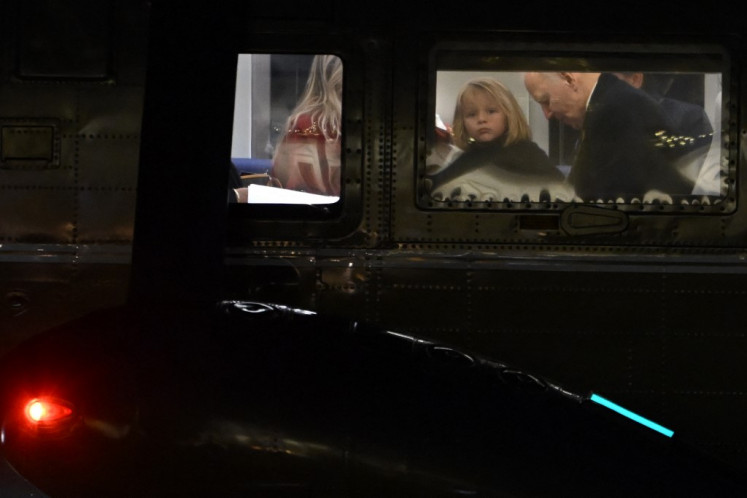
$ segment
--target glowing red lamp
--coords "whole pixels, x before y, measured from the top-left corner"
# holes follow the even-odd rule
[[[56,425],[67,421],[71,419],[73,415],[73,409],[69,404],[61,400],[50,398],[34,398],[26,404],[24,412],[27,420],[34,425],[41,425],[45,426]]]

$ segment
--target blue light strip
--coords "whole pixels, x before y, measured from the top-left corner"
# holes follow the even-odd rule
[[[626,409],[596,394],[592,394],[590,400],[608,408],[643,425],[656,431],[668,437],[672,437],[675,432],[649,420]]]

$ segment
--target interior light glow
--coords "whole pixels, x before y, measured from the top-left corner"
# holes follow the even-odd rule
[[[44,417],[45,411],[44,404],[39,401],[34,401],[29,405],[28,410],[29,417],[34,421],[38,422]]]
[[[671,438],[675,432],[662,426],[614,403],[596,394],[592,394],[590,400],[614,411],[664,435]]]
[[[35,424],[53,424],[64,420],[70,417],[73,413],[72,407],[60,400],[36,398],[27,403],[25,409],[25,414],[28,420]]]

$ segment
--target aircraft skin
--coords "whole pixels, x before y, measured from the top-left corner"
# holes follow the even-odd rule
[[[12,351],[2,366],[3,453],[16,470],[52,497],[143,496],[441,496],[668,495],[739,496],[747,485],[742,474],[699,452],[665,430],[656,431],[625,418],[580,395],[513,366],[417,338],[303,310],[246,301],[223,301],[210,308],[164,305],[103,310],[38,335]],[[34,422],[29,397],[71,412]],[[112,324],[102,334],[102,323]]]
[[[223,299],[278,303],[372,324],[388,330],[480,354],[549,378],[575,393],[600,393],[675,430],[681,441],[743,469],[747,434],[739,422],[747,411],[747,372],[741,367],[747,344],[743,329],[747,278],[743,260],[747,215],[740,202],[745,187],[739,181],[744,163],[744,26],[726,9],[703,12],[693,7],[643,6],[624,10],[590,5],[506,5],[481,2],[446,10],[422,3],[409,15],[391,1],[365,6],[336,2],[314,7],[298,2],[269,5],[148,2],[62,2],[55,8],[35,2],[4,1],[0,9],[3,25],[0,112],[7,152],[11,132],[32,128],[53,137],[43,154],[5,155],[1,169],[0,282],[5,301],[0,329],[3,352],[55,325],[96,310],[124,303],[202,308]],[[731,79],[727,144],[736,178],[724,213],[708,208],[650,205],[638,211],[589,205],[435,209],[422,201],[419,181],[428,146],[423,125],[429,104],[430,50],[441,43],[473,46],[573,47],[719,44],[728,48]],[[226,205],[226,191],[235,87],[236,53],[338,53],[345,62],[343,206],[305,211]],[[574,215],[614,216],[612,232],[573,224]],[[71,24],[56,23],[61,12],[85,27],[108,26],[73,44]],[[37,40],[60,47],[53,55],[33,51]],[[89,52],[88,64],[78,65],[81,46],[105,48]]]
[[[0,5],[2,56],[0,67],[0,113],[4,135],[0,179],[3,192],[0,213],[0,291],[3,305],[0,309],[0,349],[4,352],[36,332],[99,308],[116,305],[127,299],[135,211],[147,44],[147,4],[140,2],[57,2],[53,3],[3,1]],[[39,137],[24,142],[23,137]]]

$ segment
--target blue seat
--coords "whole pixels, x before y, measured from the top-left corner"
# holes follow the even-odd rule
[[[272,166],[272,159],[245,158],[241,158],[233,157],[232,162],[241,175],[247,174],[268,173]]]

